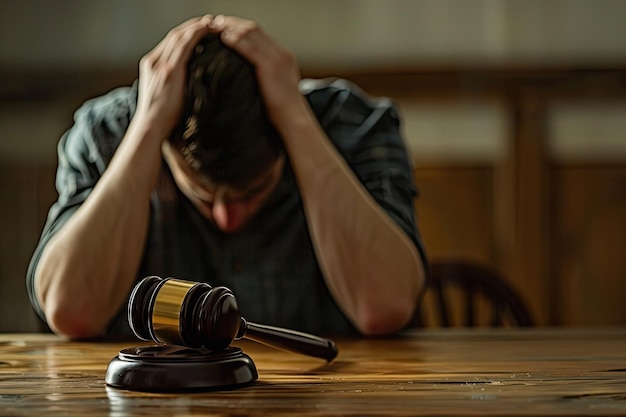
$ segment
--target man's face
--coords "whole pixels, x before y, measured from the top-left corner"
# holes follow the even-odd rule
[[[278,183],[283,171],[285,156],[281,155],[268,171],[264,173],[244,187],[238,188],[226,185],[212,183],[200,175],[187,164],[178,150],[166,141],[163,145],[163,155],[169,166],[177,186],[194,205],[202,215],[212,222],[223,232],[234,232],[244,227],[247,223],[261,207]]]

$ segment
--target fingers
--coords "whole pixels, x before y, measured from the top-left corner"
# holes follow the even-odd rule
[[[257,78],[269,116],[277,124],[281,123],[280,116],[284,113],[283,109],[293,108],[292,103],[299,103],[302,98],[299,88],[300,74],[297,61],[292,53],[276,41],[254,22],[233,16],[217,15],[209,24],[212,33],[220,34],[223,43],[237,52],[254,66]]]
[[[209,33],[209,24],[213,19],[212,15],[204,15],[206,16],[192,18],[184,22],[178,26],[170,30],[163,39],[147,56],[152,65],[160,65],[169,62],[177,63],[178,62],[187,62],[196,45],[202,37]]]
[[[153,55],[159,57],[162,55],[164,50],[168,44],[171,40],[172,36],[176,31],[183,30],[192,24],[198,22],[203,17],[195,17],[186,21],[174,28],[170,29],[166,36],[150,51],[149,55]]]
[[[250,62],[255,65],[263,59],[266,60],[277,52],[278,46],[274,40],[261,29],[256,22],[232,16],[216,15],[209,24],[210,29],[215,33],[220,33],[222,41],[228,46],[234,49]]]
[[[187,65],[194,50],[201,38],[209,33],[209,26],[212,16],[208,15],[191,19],[172,29],[168,33],[156,47],[141,59],[139,73],[139,89],[137,111],[142,113],[153,123],[158,123],[164,131],[170,131],[177,121],[183,104],[187,74]]]
[[[176,62],[182,61],[186,63],[191,55],[197,44],[203,37],[209,33],[209,24],[213,17],[210,15],[205,15],[200,19],[182,27],[174,30],[163,52],[163,57],[169,60]]]

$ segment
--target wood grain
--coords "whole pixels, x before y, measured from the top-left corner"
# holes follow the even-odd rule
[[[562,166],[555,167],[552,177],[553,193],[553,217],[552,256],[553,262],[551,274],[553,285],[551,297],[554,305],[555,323],[561,325],[626,325],[626,305],[621,297],[626,293],[626,267],[624,261],[624,249],[626,245],[626,166],[622,165],[611,166],[600,165]]]
[[[67,342],[50,335],[0,334],[0,414],[15,416],[122,416],[143,415],[221,416],[330,415],[336,416],[443,415],[447,416],[492,415],[626,415],[626,329],[600,330],[549,329],[475,329],[433,330],[414,332],[392,339],[337,340],[340,353],[334,362],[327,364],[320,360],[273,349],[250,342],[237,343],[256,363],[260,377],[253,385],[235,390],[180,394],[160,394],[125,391],[107,387],[104,380],[107,364],[126,344]]]

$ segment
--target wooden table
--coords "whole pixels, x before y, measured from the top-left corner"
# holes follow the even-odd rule
[[[0,335],[0,416],[124,416],[177,415],[181,416],[312,415],[358,416],[425,415],[452,416],[481,415],[626,415],[626,329],[595,329],[467,330],[424,330],[393,339],[363,340],[336,340],[339,350],[337,359],[329,364],[317,359],[273,349],[251,342],[237,343],[255,362],[259,376],[254,384],[239,389],[196,393],[161,394],[126,391],[105,386],[104,378],[108,363],[122,348],[142,344],[70,343],[51,335],[10,334]]]

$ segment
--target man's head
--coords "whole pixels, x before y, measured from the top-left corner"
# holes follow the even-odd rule
[[[269,192],[277,182],[284,160],[281,140],[268,118],[263,103],[253,66],[232,50],[222,44],[218,37],[210,34],[200,42],[190,60],[188,76],[188,88],[180,125],[173,133],[165,147],[164,155],[179,186],[205,216],[215,221],[219,228],[225,231],[238,230],[259,207]]]
[[[282,144],[266,113],[253,66],[234,51],[222,44],[218,36],[210,35],[199,42],[189,62],[187,97],[185,103],[180,125],[171,138],[171,142],[181,153],[188,164],[196,171],[211,181],[236,186],[243,186],[267,170],[270,165],[275,162],[282,149]]]

